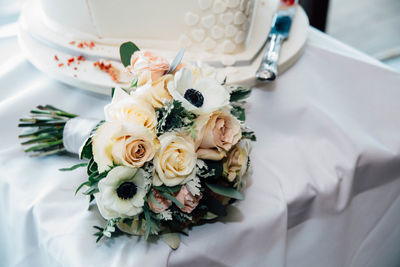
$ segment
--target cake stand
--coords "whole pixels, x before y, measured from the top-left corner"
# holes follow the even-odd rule
[[[129,77],[123,77],[117,82],[113,81],[109,74],[94,66],[95,62],[106,60],[118,69],[124,70],[119,58],[119,46],[96,41],[94,46],[89,41],[80,47],[76,45],[77,39],[66,30],[54,27],[45,21],[45,16],[41,10],[39,0],[27,1],[22,10],[19,22],[19,43],[28,60],[37,68],[51,77],[73,86],[103,94],[109,94],[112,87],[118,86],[124,88],[129,87]],[[293,21],[291,30],[290,37],[282,46],[278,67],[280,73],[288,69],[300,56],[307,40],[309,21],[303,9],[299,7]],[[256,84],[255,73],[261,61],[264,52],[259,47],[260,53],[247,64],[241,64],[241,66],[228,66],[236,62],[243,61],[240,54],[229,56],[222,55],[221,57],[227,66],[220,65],[217,69],[218,77],[222,79],[227,77],[227,84],[238,84],[250,86]],[[252,35],[259,39],[267,39],[270,23],[266,25],[254,25]],[[155,51],[168,59],[172,60],[179,48],[175,51]],[[200,56],[187,52],[183,61],[189,61]],[[255,16],[263,16],[262,12],[256,12]],[[91,39],[88,35],[87,41]]]

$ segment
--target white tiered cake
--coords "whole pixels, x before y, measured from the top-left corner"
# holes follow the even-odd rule
[[[125,77],[124,67],[121,63],[119,49],[121,44],[130,41],[134,43],[142,50],[148,50],[171,61],[182,48],[186,48],[184,55],[184,62],[203,62],[217,68],[218,76],[222,79],[227,78],[227,83],[254,85],[256,71],[262,58],[262,51],[269,33],[273,16],[278,8],[280,0],[103,0],[30,0],[24,5],[19,21],[19,42],[27,57],[37,68],[55,78],[71,85],[102,93],[108,94],[111,87],[119,86],[124,88],[129,86],[129,79]],[[298,8],[293,23],[289,40],[283,44],[278,67],[281,72],[290,66],[299,56],[307,38],[308,20],[303,10]]]
[[[258,8],[272,11],[263,13],[263,20],[270,23],[272,15],[278,4],[279,0],[151,0],[69,0],[41,0],[42,8],[48,24],[74,34],[76,38],[90,39],[106,43],[119,44],[127,39],[133,41],[143,47],[158,49],[163,48],[175,50],[180,47],[184,47],[193,52],[206,52],[214,54],[236,54],[244,52],[251,37],[251,30],[254,23],[254,15]],[[267,23],[264,27],[269,28]]]

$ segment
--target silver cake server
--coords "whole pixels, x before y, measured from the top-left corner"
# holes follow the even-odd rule
[[[284,41],[288,39],[293,18],[296,12],[297,6],[297,0],[281,0],[281,2],[278,10],[273,17],[272,24],[270,32],[268,36],[266,50],[260,65],[256,73],[256,78],[260,81],[274,81],[278,74],[278,62],[280,51],[281,45]]]

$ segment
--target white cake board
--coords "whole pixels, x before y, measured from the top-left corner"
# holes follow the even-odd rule
[[[99,70],[92,65],[95,61],[103,59],[109,59],[113,61],[113,65],[123,68],[122,64],[119,61],[117,46],[104,45],[96,43],[95,49],[82,49],[68,44],[73,39],[70,34],[62,30],[49,27],[41,18],[44,17],[40,8],[39,0],[33,0],[27,2],[22,10],[19,22],[19,42],[22,49],[33,65],[43,72],[56,79],[73,86],[103,94],[110,94],[111,88],[117,86],[124,87],[128,87],[128,83],[115,83],[108,74]],[[307,38],[309,22],[304,10],[300,7],[295,15],[291,31],[289,40],[283,44],[278,66],[279,73],[281,73],[290,67],[299,57],[306,42]],[[228,84],[239,84],[251,86],[256,84],[255,73],[260,63],[263,52],[251,64],[240,67],[235,67],[217,68],[219,77],[227,77]],[[66,63],[69,57],[83,55],[87,61],[81,61],[79,65],[75,62],[68,67]],[[172,59],[174,55],[170,51],[163,53]],[[186,58],[193,56],[187,53]],[[57,66],[61,63],[65,64],[61,67]],[[268,29],[271,25],[265,25]],[[55,60],[55,54],[59,60]],[[230,57],[235,60],[234,56]]]

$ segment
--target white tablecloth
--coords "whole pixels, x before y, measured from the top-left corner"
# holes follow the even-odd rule
[[[304,54],[293,67],[281,75],[275,83],[256,87],[249,101],[247,124],[255,130],[258,138],[252,153],[253,173],[245,194],[246,200],[237,202],[229,211],[229,216],[220,222],[196,227],[185,237],[179,249],[173,252],[163,241],[147,243],[142,239],[123,236],[96,245],[92,227],[103,223],[96,209],[87,210],[88,199],[80,194],[74,197],[74,190],[86,177],[83,169],[72,172],[59,172],[58,169],[79,162],[73,156],[29,158],[22,151],[18,138],[17,120],[37,104],[52,104],[63,109],[88,117],[102,118],[102,107],[111,99],[64,85],[46,77],[29,64],[19,52],[11,54],[7,51],[17,51],[15,38],[0,40],[0,57],[2,63],[0,70],[0,266],[273,266],[400,266],[400,75],[378,62],[312,29]]]

